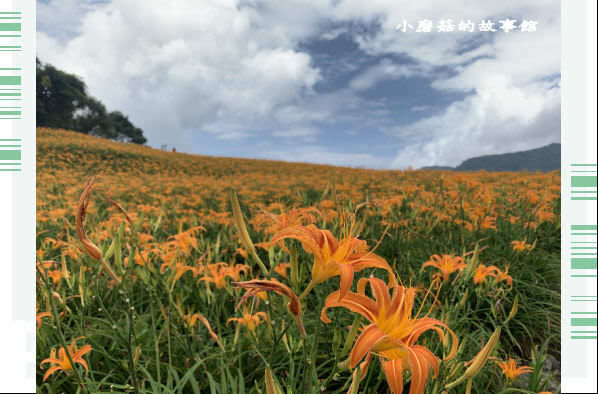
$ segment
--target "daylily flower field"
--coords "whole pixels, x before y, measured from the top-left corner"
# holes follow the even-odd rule
[[[166,393],[524,393],[559,392],[559,373],[549,361],[560,357],[560,173],[462,173],[442,171],[374,170],[257,160],[197,156],[114,142],[68,131],[37,128],[37,393],[86,393],[109,392]]]

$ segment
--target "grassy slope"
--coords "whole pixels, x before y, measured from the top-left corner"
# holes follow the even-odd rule
[[[557,221],[546,222],[533,229],[509,223],[505,212],[497,212],[498,229],[466,231],[452,219],[439,222],[433,213],[443,209],[445,176],[450,188],[456,176],[472,181],[498,205],[514,195],[523,196],[526,190],[538,190],[538,195],[560,183],[558,175],[493,173],[463,174],[434,171],[378,171],[307,164],[200,156],[160,151],[142,146],[112,142],[68,131],[38,129],[37,145],[39,218],[41,230],[57,238],[66,231],[63,223],[50,219],[56,210],[71,207],[77,200],[85,175],[99,174],[107,191],[134,214],[149,206],[147,216],[155,226],[157,215],[163,215],[162,227],[151,234],[162,242],[182,229],[202,224],[208,230],[202,236],[202,246],[222,242],[222,260],[229,259],[235,247],[230,224],[228,190],[233,185],[239,193],[243,210],[250,219],[256,215],[257,207],[267,207],[279,202],[295,206],[316,206],[323,210],[324,203],[332,198],[332,189],[350,208],[362,202],[402,196],[412,203],[397,207],[389,214],[395,220],[408,220],[408,226],[393,228],[375,252],[387,259],[405,281],[412,276],[428,282],[432,272],[420,273],[421,264],[435,253],[462,253],[473,249],[476,242],[486,248],[481,257],[485,264],[510,265],[510,273],[514,278],[514,294],[520,295],[520,312],[505,332],[504,351],[528,359],[532,348],[552,336],[551,352],[558,356],[560,328],[560,228]],[[475,352],[482,332],[491,333],[494,322],[504,318],[511,303],[500,303],[498,313],[484,300],[472,303],[470,316],[455,323],[470,331],[468,352]],[[99,228],[115,213],[97,199],[93,214],[87,219],[91,237],[100,237]],[[385,230],[386,223],[373,209],[363,236],[373,244]],[[204,312],[218,333],[227,333],[226,319],[234,313],[229,299],[222,304],[227,313]],[[518,255],[511,250],[510,241],[525,238],[530,242],[537,240],[536,248],[530,253]],[[201,298],[193,280],[185,276],[177,286],[193,286],[193,291],[184,300]],[[525,219],[532,209],[524,203],[516,202],[511,211]],[[268,239],[256,227],[249,230],[255,243]],[[481,204],[473,193],[463,197],[473,204]],[[261,374],[254,371],[246,376],[248,385]],[[557,200],[549,206],[558,216],[561,207]],[[72,224],[72,214],[68,210],[63,214]],[[316,293],[321,297],[327,296],[321,286]],[[422,213],[419,201],[424,201],[427,210]],[[322,355],[329,351],[328,345],[322,344]],[[415,187],[412,198],[404,191]],[[173,351],[186,353],[187,349],[183,347]],[[330,328],[325,328],[325,337],[331,335]],[[48,259],[56,258],[48,248]],[[148,308],[146,303],[136,309]],[[459,218],[467,213],[460,210]],[[337,286],[335,278],[330,286]],[[43,247],[38,239],[38,249]]]

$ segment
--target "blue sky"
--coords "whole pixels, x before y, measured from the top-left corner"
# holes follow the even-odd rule
[[[393,1],[319,0],[289,1],[267,0],[230,1],[178,0],[166,3],[154,0],[38,0],[38,57],[84,79],[91,94],[104,102],[109,110],[121,110],[145,132],[149,145],[175,147],[179,151],[209,155],[263,158],[379,168],[417,168],[430,165],[457,165],[469,157],[531,149],[560,141],[560,2],[539,0],[501,2],[460,0],[441,5],[435,1],[401,2]],[[499,21],[507,19],[538,21],[536,32],[501,31]],[[441,19],[453,19],[456,32],[438,32],[436,27]],[[430,19],[435,27],[431,33],[416,33],[419,20]],[[477,25],[474,33],[457,31],[459,21],[471,20]],[[478,31],[481,20],[493,20],[496,32]],[[395,27],[405,21],[415,29],[403,32]]]

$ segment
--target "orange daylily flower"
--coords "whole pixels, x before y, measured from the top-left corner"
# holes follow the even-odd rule
[[[175,263],[174,269],[176,273],[173,279],[173,283],[175,282],[182,277],[185,272],[191,271],[195,277],[196,275],[196,270],[194,267],[190,267],[185,265],[181,263]]]
[[[291,227],[303,225],[306,220],[309,224],[317,222],[314,214],[321,214],[317,209],[312,207],[313,208],[299,208],[293,209],[288,213],[282,212],[278,215],[262,210],[261,213],[265,216],[262,220],[258,222],[257,227],[260,227],[265,224],[269,224],[264,231],[266,235],[273,234],[284,229]]]
[[[511,245],[513,245],[513,251],[520,252],[522,252],[526,250],[530,250],[531,249],[531,245],[529,244],[527,244],[525,240],[521,241],[516,240],[511,242]]]
[[[505,280],[507,285],[512,289],[512,278],[509,274],[508,276],[509,267],[507,266],[506,270],[503,272],[499,269],[497,270],[497,274],[496,278],[498,282]]]
[[[480,228],[484,230],[491,229],[497,230],[496,225],[496,219],[492,217],[485,217],[480,224]]]
[[[497,362],[497,363],[502,370],[502,372],[509,381],[513,381],[520,375],[525,373],[529,373],[533,372],[533,368],[526,366],[522,366],[517,369],[517,363],[514,359],[509,359],[508,363],[507,361]]]
[[[234,317],[227,320],[227,326],[230,321],[235,321],[242,325],[246,326],[252,333],[254,333],[258,325],[267,320],[267,314],[264,312],[256,312],[255,314],[251,315],[245,306],[243,308],[243,317],[238,318]]]
[[[163,273],[167,266],[170,271],[174,271],[174,276],[170,285],[170,292],[174,288],[174,284],[187,272],[192,272],[194,279],[197,275],[197,269],[193,267],[190,267],[182,263],[175,263],[175,260],[173,260],[172,263],[163,263],[160,267],[160,273]]]
[[[320,317],[326,324],[331,322],[326,315],[326,309],[333,307],[344,307],[363,316],[371,322],[363,330],[356,342],[349,356],[350,368],[354,368],[364,356],[373,351],[378,354],[390,388],[395,393],[401,393],[403,388],[403,369],[411,372],[411,383],[410,394],[423,394],[431,366],[438,375],[439,367],[438,358],[423,346],[414,344],[425,331],[435,330],[442,342],[445,334],[442,328],[446,329],[452,338],[452,348],[446,360],[450,360],[456,354],[458,341],[453,331],[443,322],[426,316],[422,318],[412,317],[412,311],[416,294],[415,289],[396,285],[391,299],[389,288],[381,279],[373,278],[359,280],[357,285],[358,293],[349,292],[339,301],[337,290],[328,296]],[[375,300],[365,296],[365,286],[369,280]]]
[[[474,285],[481,285],[485,282],[486,277],[491,276],[495,278],[497,282],[505,280],[507,285],[512,289],[512,277],[508,273],[509,268],[508,266],[504,272],[497,267],[493,265],[489,266],[485,266],[484,264],[480,264],[476,269],[474,276]]]
[[[221,288],[226,287],[226,278],[230,277],[234,280],[239,280],[241,272],[246,275],[248,270],[252,269],[249,266],[241,264],[237,264],[233,266],[222,262],[218,263],[206,265],[210,275],[206,275],[198,281],[208,281],[214,283],[218,289]]]
[[[197,249],[197,241],[196,237],[200,230],[207,231],[204,227],[198,226],[189,229],[185,231],[181,231],[177,234],[170,237],[166,240],[174,240],[174,243],[183,251],[189,253],[191,252],[191,249]]]
[[[52,349],[50,357],[44,360],[40,364],[40,368],[43,369],[41,366],[46,363],[50,363],[52,365],[45,374],[43,378],[43,382],[47,379],[49,375],[56,371],[60,371],[64,370],[65,372],[72,371],[73,367],[69,360],[65,349],[61,347],[58,351],[58,357],[57,359],[55,349]],[[83,337],[75,339],[68,347],[68,350],[73,360],[73,362],[81,364],[86,370],[89,370],[87,362],[81,357],[93,349],[90,345],[86,345],[77,351],[75,343],[77,339],[83,338]]]
[[[49,276],[52,280],[52,282],[54,285],[59,284],[62,278],[62,272],[59,270],[48,270],[48,274]]]
[[[250,259],[249,258],[247,251],[241,247],[238,247],[233,255],[234,256],[239,255],[245,259],[246,260]],[[255,247],[259,246],[257,244],[253,246],[257,246]]]
[[[218,289],[222,288],[226,286],[226,279],[229,275],[226,269],[228,266],[225,262],[219,262],[221,263],[208,264],[206,267],[210,274],[205,276],[199,279],[199,281],[208,281],[214,283]]]
[[[540,223],[553,219],[555,216],[555,214],[554,213],[541,210],[536,213],[536,217]]]
[[[496,267],[492,265],[487,267],[483,264],[480,264],[476,269],[474,276],[474,284],[477,285],[482,285],[486,277],[491,276],[495,278],[497,278],[496,272],[497,272],[501,271]]]
[[[240,280],[240,276],[241,272],[245,275],[247,275],[248,270],[251,271],[251,267],[247,265],[243,264],[237,264],[233,266],[232,264],[228,266],[226,271],[231,278],[232,280],[236,281]]]
[[[307,288],[301,296],[301,300],[317,284],[321,283],[333,276],[340,275],[340,290],[338,294],[339,300],[348,293],[353,281],[354,273],[368,267],[375,267],[387,270],[390,278],[389,287],[393,287],[397,285],[395,276],[390,266],[385,259],[371,252],[366,251],[367,247],[367,242],[350,235],[352,231],[345,231],[346,236],[339,241],[329,230],[321,230],[312,225],[306,226],[297,226],[285,229],[275,234],[271,240],[270,245],[287,238],[291,238],[300,241],[307,252],[314,255],[314,262],[312,270],[312,278]]]
[[[449,274],[461,269],[465,268],[468,264],[462,262],[462,257],[449,255],[445,255],[441,256],[436,254],[431,256],[429,261],[426,262],[422,265],[422,269],[428,266],[432,266],[439,269],[442,272],[443,280],[446,283],[449,279]]]
[[[290,267],[290,263],[278,263],[274,268],[274,272],[275,272],[282,276],[282,277],[287,278],[287,271]]]
[[[52,316],[53,315],[49,312],[46,312],[38,313],[38,308],[36,308],[36,313],[37,329],[41,328],[42,324],[42,322],[41,318],[44,317],[48,316]]]

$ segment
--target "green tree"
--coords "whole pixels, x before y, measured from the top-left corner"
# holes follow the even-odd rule
[[[62,71],[49,64],[44,64],[36,57],[36,126],[68,129],[105,138],[134,143],[143,144],[147,142],[142,130],[131,123],[126,115],[119,111],[108,113],[106,108],[102,102],[95,98],[87,95],[85,83],[79,77]]]
[[[87,100],[84,82],[74,75],[65,73],[48,64],[43,64],[36,58],[36,123],[38,126],[71,129],[74,112]]]
[[[72,124],[72,129],[83,133],[111,139],[115,138],[116,134],[113,129],[112,121],[103,103],[92,97],[88,97],[83,104],[75,111]]]
[[[139,144],[143,144],[147,142],[147,140],[143,135],[143,131],[139,128],[136,127],[129,121],[128,116],[126,116],[119,111],[114,111],[109,114],[114,132],[115,136],[113,137],[118,141],[131,142]]]

